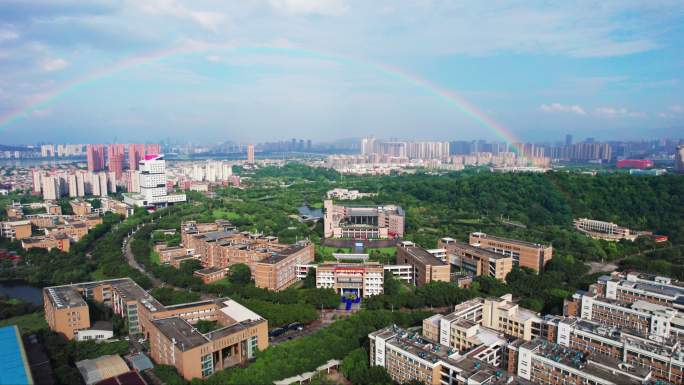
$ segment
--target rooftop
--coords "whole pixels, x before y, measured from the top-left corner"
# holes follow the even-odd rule
[[[501,237],[500,236],[490,235],[480,232],[474,232],[470,235],[480,238],[485,239],[489,239],[506,243],[514,244],[520,246],[540,249],[550,247],[546,245],[520,240]]]
[[[644,378],[648,375],[649,371],[643,368],[629,367],[625,365],[621,365],[621,362],[599,354],[589,354],[570,348],[566,347],[541,339],[536,339],[522,345],[521,347],[534,351],[537,356],[540,356],[564,366],[580,370],[585,373],[616,383],[625,384],[641,384],[641,381],[634,380],[621,373],[627,373]]]
[[[297,244],[291,245],[282,250],[275,253],[269,257],[260,261],[260,263],[271,264],[275,264],[300,251],[307,247],[310,244],[306,243]]]
[[[86,302],[74,286],[60,286],[58,287],[49,287],[43,289],[49,299],[57,308],[74,307],[87,306]]]
[[[416,246],[410,246],[406,247],[401,247],[408,253],[422,263],[426,265],[446,265],[446,263],[441,260],[430,253],[426,250],[420,247]]]
[[[209,342],[209,339],[207,338],[185,320],[178,317],[167,318],[154,320],[152,322],[160,331],[165,336],[173,342],[182,351],[186,351]]]
[[[509,256],[506,256],[502,254],[496,253],[487,249],[482,248],[471,245],[463,242],[457,241],[453,241],[446,245],[447,249],[455,247],[459,249],[477,256],[489,259],[496,259],[494,260],[503,259],[509,259],[513,257]]]
[[[0,328],[0,357],[3,357],[0,361],[0,385],[32,384],[33,381],[26,354],[23,347],[23,343],[20,336],[18,327],[14,325],[4,327]]]
[[[194,273],[200,275],[206,275],[216,273],[225,270],[225,268],[215,267],[211,267],[207,268],[201,269],[195,271]]]

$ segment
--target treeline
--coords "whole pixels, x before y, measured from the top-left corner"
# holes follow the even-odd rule
[[[43,306],[35,305],[31,303],[9,298],[3,295],[0,295],[0,320],[6,319],[31,313],[36,312],[42,310]]]
[[[555,255],[569,255],[582,260],[612,260],[640,253],[658,247],[684,244],[684,178],[680,175],[669,175],[657,177],[638,177],[622,174],[592,176],[569,172],[551,172],[543,174],[498,174],[487,172],[466,171],[438,177],[423,174],[399,176],[345,178],[345,186],[373,192],[377,191],[380,195],[354,203],[397,203],[406,209],[406,238],[426,247],[435,247],[438,239],[446,235],[465,241],[471,231],[479,231],[554,245]],[[658,245],[645,237],[633,242],[609,242],[592,239],[574,230],[572,220],[579,217],[586,217],[613,222],[635,230],[644,230],[669,236],[670,244]],[[527,226],[523,228],[505,225],[501,218],[508,218]]]

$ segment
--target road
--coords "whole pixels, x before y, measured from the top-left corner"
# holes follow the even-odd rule
[[[170,286],[163,283],[163,282],[145,270],[144,266],[140,265],[136,260],[131,250],[130,242],[135,234],[141,227],[140,225],[139,227],[125,238],[123,242],[122,249],[124,255],[129,265],[135,269],[139,271],[148,277],[152,282],[155,287]]]
[[[142,227],[140,226],[123,240],[122,251],[129,265],[142,273],[150,279],[154,287],[162,287],[171,288],[177,290],[188,290],[188,289],[175,286],[162,281],[146,270],[144,266],[138,263],[133,254],[131,248],[131,241],[136,232]],[[208,300],[217,298],[215,294],[201,292],[200,300]]]

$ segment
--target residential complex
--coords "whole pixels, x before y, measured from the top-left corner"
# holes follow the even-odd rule
[[[228,268],[232,265],[239,263],[249,265],[257,287],[266,288],[273,290],[283,290],[298,280],[295,266],[314,262],[314,247],[309,241],[301,241],[294,245],[290,245],[278,243],[277,237],[267,236],[245,232],[234,231],[234,227],[227,221],[219,221],[212,223],[197,223],[192,221],[183,223],[181,233],[184,248],[191,254],[198,255],[200,261],[204,267]]]
[[[149,341],[151,358],[158,364],[175,366],[181,376],[188,380],[195,378],[205,378],[216,372],[232,366],[243,365],[254,356],[257,350],[264,350],[268,345],[267,333],[268,327],[265,319],[229,298],[223,298],[169,306],[163,305],[129,278],[117,279],[43,288],[45,317],[51,330],[62,334],[69,339],[78,339],[81,333],[91,334],[91,329],[96,325],[91,325],[87,300],[98,302],[113,309],[115,314],[126,318],[129,332],[135,335],[141,334]],[[219,328],[206,334],[201,333],[192,325],[200,320],[218,321]]]
[[[403,241],[397,247],[396,263],[399,265],[411,265],[413,276],[412,282],[419,287],[434,281],[450,282],[450,265],[443,259],[436,256],[425,249],[415,245],[413,242]]]
[[[511,239],[490,235],[480,232],[470,233],[469,241],[470,245],[485,249],[507,256],[512,256],[513,266],[526,267],[538,271],[542,271],[547,263],[552,259],[553,251],[553,246],[519,240]]]
[[[493,277],[501,281],[505,281],[506,277],[513,267],[513,257],[510,255],[505,255],[486,249],[469,245],[469,244],[457,241],[452,238],[445,237],[438,240],[438,247],[445,249],[448,256],[450,264],[459,270],[473,276],[488,276]]]
[[[38,169],[32,169],[33,191],[36,194],[42,194],[44,200],[57,200],[65,196],[73,198],[78,197],[83,197],[87,195],[105,197],[110,193],[115,193],[117,190],[117,182],[120,178],[116,176],[116,172],[97,171],[76,169],[51,171],[46,172]]]
[[[621,227],[614,223],[584,218],[574,219],[573,223],[576,229],[581,232],[586,234],[595,239],[601,239],[609,241],[618,241],[623,239],[633,241],[637,238],[638,235],[628,228]]]
[[[255,149],[253,144],[249,144],[247,147],[247,163],[252,164],[255,162]]]
[[[394,239],[403,237],[405,214],[401,207],[392,205],[378,206],[346,206],[334,204],[332,200],[328,199],[324,201],[324,234],[325,238],[370,239]]]

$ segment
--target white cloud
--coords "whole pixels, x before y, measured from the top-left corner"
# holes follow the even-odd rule
[[[570,112],[579,115],[585,115],[586,111],[581,107],[577,105],[565,105],[558,103],[552,103],[550,104],[543,104],[538,108],[542,111],[547,112]]]
[[[349,8],[344,0],[268,0],[271,6],[278,11],[293,15],[340,15],[346,13]]]
[[[51,109],[46,108],[44,109],[36,109],[31,111],[31,116],[37,118],[43,118],[48,116],[52,113]]]
[[[0,29],[0,42],[7,41],[15,40],[19,37],[18,33],[12,30],[6,29]]]
[[[49,58],[51,59],[46,59],[41,62],[40,66],[43,71],[49,72],[61,70],[68,66],[68,62],[61,58]]]
[[[225,17],[222,13],[210,11],[199,11],[191,9],[182,4],[178,1],[174,0],[147,0],[141,1],[135,0],[129,3],[147,13],[161,15],[172,16],[181,19],[190,20],[204,28],[213,32],[217,32],[220,25],[225,21]]]
[[[644,112],[632,111],[627,109],[623,107],[607,107],[598,107],[594,109],[594,114],[598,116],[612,118],[626,117],[635,118],[639,118],[647,116]]]
[[[661,118],[673,118],[683,113],[684,113],[684,107],[680,105],[672,105],[666,110],[668,111],[660,112],[656,115]]]

